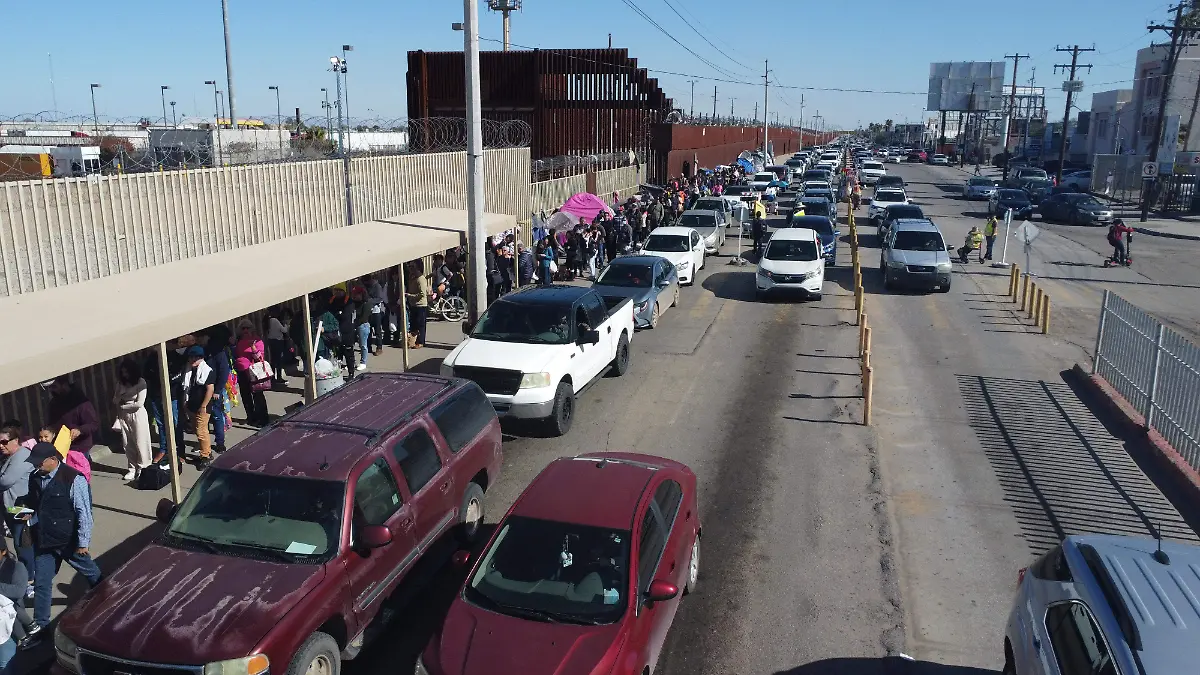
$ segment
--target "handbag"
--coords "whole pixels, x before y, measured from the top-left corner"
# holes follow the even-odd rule
[[[252,364],[249,370],[251,381],[251,387],[253,391],[264,391],[270,389],[272,385],[273,371],[270,364],[265,361],[257,361]]]

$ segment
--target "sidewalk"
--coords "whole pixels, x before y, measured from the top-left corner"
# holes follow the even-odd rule
[[[1140,233],[1154,236],[1193,241],[1200,241],[1200,221],[1169,218],[1149,218],[1145,223],[1141,223],[1137,217],[1126,217],[1125,222]]]
[[[161,499],[171,497],[170,485],[156,491],[135,490],[122,478],[128,467],[124,454],[113,453],[107,446],[97,445],[92,449],[93,467],[92,481],[94,529],[90,552],[106,576],[140,551],[162,531],[155,518],[155,507]],[[409,351],[411,370],[436,374],[442,360],[462,339],[461,324],[430,319],[427,328],[427,343],[425,348]],[[55,579],[52,617],[56,617],[87,591],[86,581],[64,564]],[[47,629],[46,636],[36,648],[27,652],[19,652],[14,661],[14,673],[20,675],[40,670],[54,657],[51,637],[52,629]],[[302,378],[290,376],[286,390],[265,392],[271,415],[282,416],[287,408],[303,400]],[[368,372],[397,372],[403,370],[403,349],[386,347],[380,355],[370,357]],[[226,443],[232,452],[236,443],[252,436],[256,429],[240,423],[246,417],[240,407],[233,411],[234,427],[227,432]],[[199,476],[199,470],[185,462],[180,484],[185,495]],[[194,435],[187,435],[185,445],[192,451],[196,448]]]

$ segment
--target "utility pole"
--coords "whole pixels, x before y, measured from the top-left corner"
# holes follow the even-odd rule
[[[1004,149],[1005,157],[1005,164],[1003,170],[1002,179],[1007,180],[1009,172],[1009,166],[1011,162],[1009,137],[1010,139],[1010,129],[1015,111],[1015,102],[1017,74],[1019,61],[1023,58],[1029,58],[1028,54],[1024,55],[1018,54],[1007,55],[1003,58],[1009,59],[1013,59],[1013,65],[1012,88],[1010,94],[1008,114],[1005,119],[1005,129],[1004,127],[1005,139]]]
[[[802,92],[800,106],[800,126],[799,124],[800,132],[800,150],[803,150],[804,146],[804,114],[803,116],[805,100],[804,94]]]
[[[730,114],[731,120],[734,116],[734,106],[736,99],[737,98],[731,97],[730,102]]]
[[[962,141],[963,151],[959,153],[960,161],[960,168],[964,167],[967,151],[968,135],[966,129],[962,124],[962,116],[960,112],[960,132],[962,135]],[[968,105],[967,123],[969,125],[974,114],[975,106],[975,92],[977,84],[973,82]]]
[[[758,114],[758,104],[759,103],[755,102],[754,113],[753,119],[756,123],[757,122]]]
[[[694,117],[695,87],[697,80],[688,80],[691,86],[691,100],[689,110],[689,117]]]
[[[466,98],[467,138],[466,158],[467,162],[467,238],[469,266],[468,272],[469,288],[468,316],[472,322],[477,321],[487,306],[487,273],[484,253],[487,235],[484,222],[484,179],[479,44],[477,0],[464,0],[464,62]]]
[[[717,111],[717,85],[714,85],[713,102],[713,112],[712,116],[715,121]]]
[[[212,159],[215,163],[214,166],[222,166],[220,132],[220,115],[219,90],[217,90],[217,84],[216,80],[205,80],[204,85],[213,85],[214,95],[214,114],[215,118],[214,131],[214,136],[215,150]]]
[[[1077,44],[1070,48],[1062,48],[1056,47],[1056,52],[1070,52],[1072,56],[1070,65],[1058,64],[1054,66],[1056,72],[1069,69],[1069,80],[1062,86],[1067,93],[1063,122],[1062,133],[1060,141],[1058,167],[1056,173],[1056,182],[1061,184],[1066,149],[1068,138],[1068,127],[1073,95],[1076,89],[1082,89],[1082,85],[1077,85],[1075,77],[1078,68],[1087,68],[1090,72],[1092,65],[1078,65],[1078,57],[1081,52],[1094,52],[1095,48],[1080,48]],[[1161,135],[1161,118],[1158,124]],[[1163,101],[1165,107],[1166,96],[1164,92]],[[1173,36],[1173,45],[1176,40]]]
[[[763,145],[762,149],[764,165],[768,162],[768,126],[769,128],[768,103],[769,69],[769,62],[764,60],[764,92],[763,111],[764,115],[763,126]]]
[[[1151,25],[1146,28],[1150,31],[1164,30],[1170,33],[1171,39],[1167,55],[1163,62],[1163,85],[1161,89],[1158,114],[1155,121],[1155,132],[1150,146],[1148,162],[1158,162],[1158,149],[1164,133],[1166,109],[1175,68],[1181,53],[1188,43],[1188,38],[1197,31],[1184,25],[1184,3],[1181,2],[1173,8],[1175,15],[1172,25]],[[1143,189],[1140,222],[1147,222],[1151,196],[1154,190],[1148,190],[1144,184]],[[1197,10],[1194,4],[1188,8],[1190,13]]]
[[[225,56],[227,75],[227,89],[228,105],[231,128],[235,130],[239,128],[236,116],[235,105],[233,73],[231,51],[230,47],[231,43],[229,29],[228,6],[228,0],[221,0],[222,15],[224,34]]]

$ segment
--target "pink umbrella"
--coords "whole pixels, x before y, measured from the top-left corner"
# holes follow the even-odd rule
[[[612,216],[613,212],[610,206],[606,204],[602,198],[590,193],[580,193],[572,196],[564,203],[560,210],[585,219],[590,222],[602,211]]]

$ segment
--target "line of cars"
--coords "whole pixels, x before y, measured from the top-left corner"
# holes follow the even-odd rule
[[[1088,175],[1069,185],[1065,176],[1062,185],[1055,187],[1044,169],[1023,166],[1014,168],[1004,183],[991,178],[976,176],[966,179],[962,189],[962,197],[967,200],[988,200],[987,215],[1002,215],[1010,209],[1016,219],[1029,219],[1037,211],[1046,222],[1061,222],[1073,225],[1092,225],[1105,226],[1112,222],[1114,214],[1111,208],[1086,192],[1081,192],[1080,184],[1085,180],[1090,187],[1090,172],[1080,172]]]

